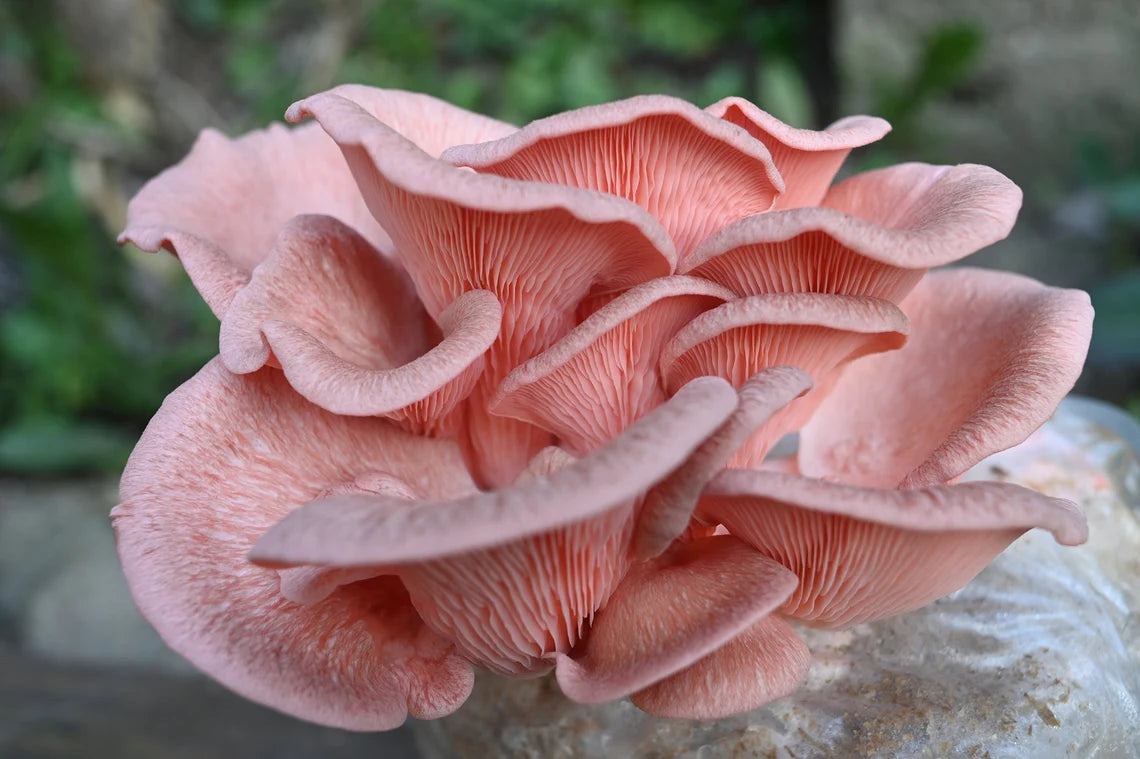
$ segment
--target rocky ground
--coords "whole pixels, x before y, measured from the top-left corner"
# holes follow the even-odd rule
[[[361,757],[410,758],[416,755],[407,729],[384,734],[357,734],[312,726],[248,702],[201,676],[165,646],[134,608],[118,565],[107,513],[115,500],[116,484],[108,480],[57,482],[0,480],[0,759],[154,759],[260,757],[279,759]]]

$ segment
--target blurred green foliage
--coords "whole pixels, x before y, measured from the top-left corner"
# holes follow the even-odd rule
[[[96,77],[81,45],[100,30],[96,18],[69,19],[61,2],[0,3],[0,65],[25,77],[24,95],[0,103],[0,471],[34,473],[117,469],[161,398],[216,353],[217,324],[181,275],[114,246],[124,202],[142,180],[181,157],[192,135],[161,134],[162,119],[125,120],[115,101],[124,86],[157,112],[175,92],[147,92],[153,70],[107,82]],[[557,111],[643,92],[669,92],[703,103],[737,93],[764,99],[777,114],[806,125],[813,111],[796,56],[812,21],[799,2],[776,2],[761,6],[742,0],[620,0],[488,0],[389,0],[383,3],[283,0],[180,0],[166,10],[160,31],[174,83],[184,82],[214,111],[207,117],[232,133],[279,118],[289,101],[337,82],[350,81],[429,92],[466,107],[520,122]],[[125,46],[136,28],[111,29],[123,38],[104,40],[105,55],[129,59]]]
[[[913,159],[929,138],[919,127],[919,118],[932,102],[952,96],[969,82],[976,72],[985,43],[984,31],[977,24],[956,23],[932,29],[921,42],[919,56],[912,67],[877,83],[872,112],[891,123],[892,131],[888,139],[870,146],[861,156],[861,168],[873,168]]]
[[[131,264],[81,196],[84,166],[76,160],[74,141],[82,136],[127,141],[102,114],[97,98],[80,84],[80,61],[52,23],[12,19],[13,5],[2,6],[3,52],[36,75],[34,95],[19,108],[3,112],[4,149],[0,161],[0,384],[0,471],[42,472],[118,467],[129,451],[141,420],[153,413],[165,394],[213,353],[212,325],[189,287],[177,285],[165,288],[161,298],[148,301],[135,286]]]
[[[896,131],[912,129],[914,120],[923,107],[932,101],[948,94],[969,79],[979,62],[984,42],[984,31],[976,24],[958,23],[935,28],[925,39],[921,48],[921,55],[914,69],[896,81],[884,83],[880,88],[877,114],[891,122]]]
[[[1086,140],[1080,147],[1083,170],[1082,182],[1106,213],[1107,236],[1105,250],[1111,275],[1090,291],[1096,311],[1093,340],[1090,349],[1090,359],[1101,364],[1119,366],[1140,366],[1140,134],[1129,161],[1121,161],[1118,156],[1110,155],[1103,144]],[[1140,393],[1128,402],[1128,408],[1140,416]]]

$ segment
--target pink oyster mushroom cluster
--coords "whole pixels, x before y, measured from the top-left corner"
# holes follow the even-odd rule
[[[453,712],[468,698],[476,667],[517,678],[553,672],[566,696],[586,704],[625,697],[657,716],[711,718],[754,708],[794,691],[809,667],[809,652],[791,623],[837,628],[911,610],[961,587],[1025,530],[1041,526],[1066,545],[1086,539],[1086,520],[1072,504],[1004,483],[950,484],[982,457],[1020,442],[1049,416],[1081,371],[1093,317],[1087,296],[1010,274],[962,268],[929,272],[1005,237],[1021,204],[1018,187],[986,166],[904,164],[832,182],[848,151],[881,138],[890,128],[880,118],[849,117],[820,132],[791,128],[741,98],[702,109],[666,96],[641,97],[564,113],[517,128],[418,94],[346,85],[301,101],[287,112],[298,128],[275,126],[232,140],[207,130],[184,161],[149,182],[132,202],[123,241],[174,252],[221,322],[220,355],[166,400],[130,458],[113,518],[123,565],[138,607],[177,652],[238,693],[299,717],[349,729],[380,730]],[[798,430],[795,456],[768,457],[775,442]]]

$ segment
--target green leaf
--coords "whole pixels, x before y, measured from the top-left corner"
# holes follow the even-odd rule
[[[794,126],[805,128],[812,126],[812,114],[811,97],[804,79],[797,68],[789,61],[775,58],[760,68],[758,79],[759,96],[758,102],[763,109]]]
[[[877,112],[893,124],[898,132],[906,132],[926,104],[930,101],[943,96],[962,84],[974,72],[984,46],[985,38],[982,29],[974,24],[961,23],[947,25],[937,28],[925,39],[920,56],[911,75],[899,81],[880,83],[878,87],[878,103]]]
[[[983,47],[984,37],[981,28],[973,24],[962,23],[948,25],[938,28],[927,38],[914,82],[914,93],[925,97],[945,92],[960,84],[973,72]]]

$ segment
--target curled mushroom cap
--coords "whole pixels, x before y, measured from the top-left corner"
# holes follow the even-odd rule
[[[1060,543],[1074,546],[1087,540],[1087,522],[1074,504],[1005,483],[978,483],[905,490],[866,489],[775,472],[726,470],[707,487],[697,513],[703,518],[718,523],[794,573],[801,582],[782,608],[783,613],[821,626],[842,627],[914,609],[962,587],[1024,531],[1034,527],[1048,528]]]
[[[951,263],[1004,238],[1011,230],[1021,202],[1021,192],[1011,181],[989,167],[970,165],[952,167],[921,164],[903,164],[856,175],[830,188],[820,206],[751,216],[725,227],[705,241],[681,264],[680,271],[717,281],[742,296],[778,292],[810,292],[873,296],[899,303],[930,268]]]
[[[484,354],[498,336],[503,312],[498,301],[490,292],[475,290],[463,294],[439,316],[440,343],[432,345],[434,328],[401,267],[384,256],[343,223],[330,217],[303,215],[288,221],[265,261],[255,268],[248,284],[237,293],[223,319],[220,334],[221,360],[231,372],[248,373],[275,361],[295,388],[310,401],[334,413],[362,416],[391,416],[415,431],[434,427],[469,393],[484,370]]]
[[[796,366],[807,372],[817,386],[774,416],[742,445],[731,461],[732,466],[754,467],[760,464],[772,446],[785,434],[803,425],[833,385],[840,367],[864,355],[896,349],[905,342],[908,325],[905,314],[891,303],[872,298],[808,293],[757,295],[732,301],[695,318],[663,348],[660,364],[667,387],[675,387],[692,377],[710,374],[723,377],[738,386],[755,373],[772,366]]]
[[[392,243],[369,211],[333,140],[316,124],[289,129],[277,124],[232,140],[209,128],[200,135],[190,153],[183,161],[150,181],[129,203],[126,228],[119,238],[152,252],[164,247],[178,255],[194,283],[215,313],[221,316],[254,267],[264,259],[281,229],[294,215],[329,214],[349,225],[379,249],[389,251]],[[359,97],[373,113],[405,137],[435,155],[451,145],[502,137],[515,128],[418,93],[349,86],[338,91]],[[243,199],[256,199],[256,209],[242,209]]]
[[[931,273],[901,305],[911,318],[911,339],[902,350],[855,363],[802,432],[799,465],[804,473],[861,484],[892,487],[940,484],[953,479],[990,454],[1020,443],[1049,417],[1079,376],[1091,335],[1093,311],[1085,292],[1050,288],[1020,275],[963,268]]]
[[[773,161],[785,182],[786,190],[776,199],[775,208],[785,209],[817,205],[843,162],[852,149],[877,141],[889,132],[890,126],[885,120],[868,116],[850,116],[835,122],[822,131],[793,128],[741,97],[728,97],[706,108],[708,113],[740,127],[767,146]]]
[[[517,678],[552,673],[567,697],[590,704],[623,697],[656,716],[711,719],[759,707],[792,692],[807,674],[811,654],[790,621],[837,628],[916,608],[962,586],[1023,531],[1041,526],[1066,545],[1086,539],[1085,518],[1069,503],[1002,483],[951,484],[982,457],[1021,441],[1045,420],[1080,372],[1092,323],[1087,296],[1012,275],[966,270],[928,272],[1006,236],[1020,205],[1020,190],[991,168],[902,164],[831,183],[847,153],[886,134],[886,122],[860,115],[816,131],[793,128],[738,97],[701,109],[671,97],[648,96],[570,111],[518,128],[415,93],[345,85],[294,103],[286,118],[317,122],[228,138],[206,131],[184,161],[149,182],[130,204],[123,240],[173,251],[221,322],[218,357],[167,398],[129,458],[113,520],[125,574],[138,606],[172,648],[232,690],[295,716],[347,729],[391,729],[407,719],[444,717],[468,698],[476,667]],[[769,455],[781,436],[799,430],[798,450],[777,460]]]
[[[711,654],[762,619],[784,601],[797,583],[794,575],[732,536],[714,536],[676,546],[650,563],[637,568],[621,586],[592,626],[590,644],[580,657],[559,656],[557,667],[558,683],[571,698],[586,703],[603,702],[641,690]]]
[[[467,697],[473,681],[471,665],[455,652],[453,644],[427,630],[412,606],[407,591],[396,578],[384,577],[344,585],[339,591],[304,606],[283,597],[278,572],[249,563],[245,557],[260,534],[296,504],[318,496],[323,489],[353,479],[353,473],[375,470],[397,473],[441,496],[461,494],[473,488],[454,443],[407,434],[383,419],[338,417],[306,402],[290,388],[281,372],[268,368],[246,375],[232,375],[216,360],[168,398],[143,435],[124,472],[120,504],[112,513],[120,556],[135,602],[171,647],[209,675],[251,699],[306,718],[350,729],[389,729],[402,723],[407,715],[438,716],[454,709]]]
[[[497,141],[448,149],[442,158],[490,174],[594,189],[629,199],[647,209],[666,226],[682,259],[706,236],[730,221],[770,210],[785,186],[766,145],[722,120],[717,119],[686,102],[663,96],[640,96],[626,100],[584,108],[539,120]]]
[[[347,494],[321,498],[293,511],[262,538],[252,556],[255,561],[274,566],[305,564],[356,566],[438,558],[494,546],[518,538],[530,536],[606,512],[640,493],[646,482],[655,482],[684,462],[688,455],[728,417],[735,407],[736,395],[723,379],[708,377],[694,380],[671,399],[591,455],[546,476],[505,489],[475,492],[460,499],[419,504],[409,509],[401,498]]]
[[[755,709],[792,694],[806,677],[810,664],[810,652],[796,631],[778,615],[770,615],[763,618],[709,654],[666,678],[631,694],[630,701],[643,710],[659,717],[696,719],[719,719]]]

